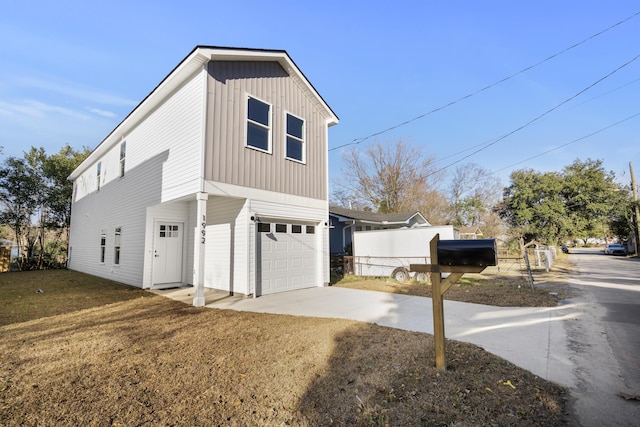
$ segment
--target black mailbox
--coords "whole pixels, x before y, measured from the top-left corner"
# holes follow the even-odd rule
[[[472,239],[468,240],[438,240],[437,245],[438,265],[455,266],[496,266],[498,262],[497,255],[497,249],[495,239]]]

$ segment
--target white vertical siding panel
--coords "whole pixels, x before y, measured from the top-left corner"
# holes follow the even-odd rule
[[[207,208],[206,259],[205,266],[205,286],[211,288],[244,294],[249,294],[246,271],[247,265],[247,212],[244,199],[238,199],[218,197],[208,199]]]
[[[223,223],[219,224],[209,225],[206,228],[206,238],[205,253],[206,261],[204,275],[204,283],[205,287],[226,291],[230,290],[232,278],[231,279],[232,255],[230,249],[232,247],[232,231],[230,223]]]

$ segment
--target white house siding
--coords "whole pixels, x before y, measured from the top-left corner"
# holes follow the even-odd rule
[[[205,252],[206,256],[204,282],[205,287],[243,294],[249,294],[248,284],[246,271],[247,261],[248,234],[247,230],[248,216],[245,199],[218,197],[210,197],[207,203],[207,219]]]
[[[203,73],[194,76],[172,96],[149,116],[127,136],[127,162],[131,154],[131,168],[158,153],[167,153],[167,159],[163,165],[162,174],[162,189],[161,200],[166,201],[197,192],[199,188],[202,171],[201,155],[203,140],[205,79]]]
[[[144,248],[148,225],[147,208],[174,199],[196,193],[199,188],[201,172],[201,155],[203,139],[205,76],[204,71],[194,75],[157,108],[127,134],[120,137],[106,153],[83,172],[75,182],[70,241],[71,255],[69,268],[141,287],[150,283],[150,262]],[[121,265],[113,266],[113,236],[115,227],[123,227]],[[127,141],[125,177],[119,178],[120,141]],[[104,264],[99,263],[100,233],[104,229],[107,235],[107,256]],[[101,190],[97,191],[96,166],[99,161],[101,165]]]

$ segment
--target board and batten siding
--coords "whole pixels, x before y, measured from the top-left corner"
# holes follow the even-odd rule
[[[200,185],[204,116],[204,98],[206,75],[204,70],[189,79],[118,141],[78,177],[74,184],[74,200],[72,209],[70,243],[71,251],[69,268],[141,287],[149,281],[149,261],[145,249],[147,218],[147,208],[167,201],[194,194],[198,191]],[[109,259],[109,253],[113,251],[113,235],[115,227],[123,227],[121,265],[113,266],[113,256]],[[104,228],[107,235],[107,261],[103,264],[99,262],[100,234]],[[119,177],[120,144],[126,140],[125,177]],[[97,162],[101,162],[101,185],[98,191],[96,177]]]
[[[317,199],[326,200],[328,195],[327,182],[327,114],[277,62],[243,61],[212,61],[208,64],[207,127],[205,159],[205,180],[218,182]],[[247,112],[247,96],[252,96],[272,105],[271,154],[246,147]],[[286,116],[287,112],[305,120],[305,140],[306,158],[304,163],[286,159]]]

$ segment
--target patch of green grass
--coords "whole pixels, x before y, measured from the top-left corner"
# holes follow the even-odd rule
[[[365,280],[367,279],[363,277],[359,277],[351,274],[347,274],[347,275],[342,276],[340,280],[335,283],[338,284],[342,284],[356,282]]]
[[[144,296],[153,296],[139,288],[69,270],[45,270],[40,271],[14,272],[0,273],[0,326],[77,311]]]

